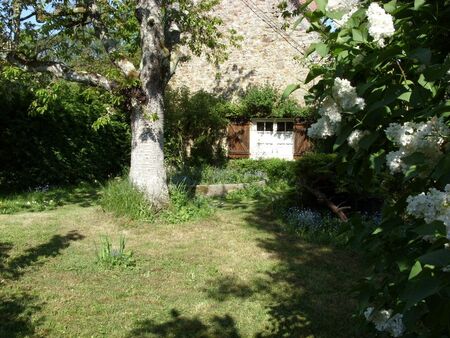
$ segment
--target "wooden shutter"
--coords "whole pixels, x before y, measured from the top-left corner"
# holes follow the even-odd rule
[[[307,137],[307,124],[303,123],[295,123],[294,126],[294,159],[298,159],[300,157],[306,152],[310,151],[312,149],[312,145]]]
[[[232,123],[228,125],[227,132],[228,157],[233,158],[249,158],[250,154],[249,148],[250,140],[250,123],[237,124],[239,123]]]

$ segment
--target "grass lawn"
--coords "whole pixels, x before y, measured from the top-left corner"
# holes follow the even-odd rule
[[[78,198],[70,199],[48,210],[30,212],[26,210],[0,216],[0,337],[280,337],[359,337],[352,330],[351,314],[356,305],[350,293],[352,285],[360,274],[354,254],[328,246],[305,242],[283,232],[265,208],[256,204],[238,205],[225,204],[209,219],[176,225],[158,224],[130,224],[103,212],[91,194],[77,194]],[[96,252],[105,234],[117,245],[121,234],[127,238],[127,249],[134,251],[136,267],[106,269],[96,264]]]

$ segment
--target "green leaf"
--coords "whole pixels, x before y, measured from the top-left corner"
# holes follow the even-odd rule
[[[416,278],[409,281],[405,290],[400,297],[406,302],[405,309],[408,309],[422,300],[440,291],[442,287],[440,281],[436,278],[430,275],[420,278]]]
[[[426,254],[419,257],[419,261],[423,264],[427,264],[437,266],[445,266],[450,265],[450,250],[444,249],[439,249],[441,250],[434,251]]]
[[[324,43],[316,43],[315,45],[315,49],[318,54],[322,57],[326,57],[329,51],[329,47]]]
[[[384,8],[386,12],[390,13],[394,12],[396,8],[397,0],[393,0],[389,2],[385,4],[384,3]]]
[[[445,225],[441,222],[432,222],[431,223],[422,225],[414,229],[414,232],[421,236],[427,236],[434,235],[432,236],[439,235],[445,235],[446,233],[446,229]]]
[[[417,261],[413,266],[411,269],[408,279],[410,280],[417,276],[422,270],[422,267],[419,261]]]
[[[349,125],[346,125],[340,132],[336,139],[335,143],[333,146],[333,151],[335,151],[342,145],[346,142],[348,137],[351,133],[353,128]]]
[[[317,77],[326,73],[326,69],[322,67],[314,67],[312,68],[311,68],[307,76],[306,75],[305,83],[309,83],[309,82]]]
[[[410,269],[410,263],[406,260],[400,260],[396,262],[400,272],[404,272]]]
[[[446,154],[438,163],[433,173],[432,174],[432,178],[440,182],[444,183],[450,181],[450,154]]]
[[[448,67],[444,65],[433,65],[428,67],[427,67],[423,74],[424,74],[426,81],[437,81],[443,78],[446,74],[448,70]]]
[[[418,176],[420,173],[420,169],[419,171],[417,165],[411,165],[406,172],[404,176],[405,181],[407,181],[413,178]]]
[[[427,48],[418,48],[414,50],[408,55],[411,59],[416,59],[422,63],[427,65],[430,63],[432,55],[431,50]]]
[[[327,0],[316,0],[316,3],[317,7],[321,12],[325,13],[326,3],[327,5]]]
[[[427,158],[426,157],[423,153],[419,152],[415,152],[410,155],[406,156],[403,158],[404,162],[408,165],[420,164],[426,162]]]
[[[398,99],[404,101],[409,102],[411,97],[412,92],[411,91],[407,91],[401,94],[397,97]]]
[[[385,150],[383,149],[375,153],[371,154],[370,157],[369,161],[370,163],[370,168],[374,170],[378,173],[381,172],[382,167],[385,162]]]
[[[372,235],[375,235],[384,231],[383,230],[381,227],[379,227],[375,229],[372,233]]]
[[[427,1],[423,0],[415,0],[414,3],[414,9],[417,10]]]
[[[373,132],[368,135],[366,135],[360,140],[359,145],[361,148],[366,150],[369,149],[372,144],[376,141],[379,136],[377,132]]]
[[[363,34],[360,30],[356,29],[352,29],[352,36],[354,41],[361,42],[365,42],[366,40],[363,35]]]
[[[286,99],[289,96],[295,91],[300,88],[300,85],[298,84],[291,84],[289,85],[288,85],[283,93],[282,98],[282,99]]]

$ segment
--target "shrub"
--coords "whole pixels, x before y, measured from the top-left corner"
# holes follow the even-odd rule
[[[319,119],[308,131],[309,136],[328,139],[329,150],[338,153],[337,174],[342,178],[353,181],[370,192],[376,183],[383,188],[383,204],[382,220],[378,225],[368,226],[357,216],[350,221],[353,242],[365,255],[364,261],[371,268],[359,287],[361,298],[359,317],[367,322],[362,332],[372,332],[383,337],[443,337],[449,335],[450,301],[450,220],[449,190],[450,154],[450,100],[450,62],[448,44],[442,44],[449,33],[441,27],[447,27],[450,2],[446,0],[422,1],[397,0],[380,2],[362,1],[349,4],[343,1],[317,1],[317,8],[311,12],[306,5],[298,7],[297,14],[310,21],[310,27],[318,36],[317,42],[310,48],[326,60],[311,67],[306,81],[317,80],[310,88],[311,104],[318,107]]]
[[[222,141],[225,136],[228,121],[221,110],[216,108],[224,101],[214,95],[201,91],[191,94],[187,88],[183,88],[176,90],[168,90],[165,99],[166,110],[165,119],[165,153],[166,161],[173,166],[180,167],[188,163],[197,164],[195,165],[219,163],[224,159],[224,151],[222,147]]]
[[[238,159],[234,160],[230,160],[227,164],[227,168],[235,170],[239,170],[244,173],[259,172],[263,173],[266,175],[269,182],[283,180],[290,181],[294,178],[294,174],[295,162],[279,159],[263,159],[259,160],[247,159]]]
[[[129,126],[125,116],[113,116],[109,124],[95,131],[92,126],[104,110],[105,99],[98,90],[60,81],[49,83],[45,78],[40,82],[30,75],[5,67],[0,70],[0,186],[2,191],[23,190],[47,184],[54,185],[70,185],[85,181],[103,180],[113,175],[120,174],[129,160],[130,147]],[[38,89],[45,85],[49,85],[44,89]]]
[[[277,92],[273,87],[266,85],[267,86],[259,87],[253,86],[249,87],[241,99],[240,103],[242,107],[242,112],[243,116],[251,118],[252,117],[265,117],[272,116],[273,111],[276,104],[279,96]]]
[[[377,175],[372,177],[371,190],[367,189],[367,185],[363,187],[359,180],[354,179],[347,176],[344,171],[346,167],[338,159],[337,154],[315,153],[309,153],[304,155],[296,161],[295,168],[295,181],[299,186],[303,197],[304,205],[314,206],[316,199],[304,188],[304,184],[323,193],[329,198],[335,199],[337,204],[344,203],[348,206],[351,206],[353,211],[361,210],[373,212],[379,210],[381,203],[382,188],[380,185],[380,179]],[[314,200],[314,203],[309,202]]]
[[[171,182],[175,184],[184,183],[189,186],[193,186],[197,184],[246,183],[250,183],[265,180],[269,183],[276,182],[282,180],[291,182],[294,176],[295,162],[279,159],[266,159],[262,160],[244,159],[237,159],[235,160],[230,160],[222,166],[209,166],[185,167],[179,170],[172,170],[169,174]]]
[[[259,117],[261,118],[268,117],[299,117],[305,119],[309,119],[312,111],[308,108],[301,107],[294,99],[288,98],[283,99],[280,93],[272,86],[268,85],[262,86],[250,86],[240,98],[234,103],[223,104],[220,108],[224,115],[231,119],[238,118],[243,118],[247,119]]]

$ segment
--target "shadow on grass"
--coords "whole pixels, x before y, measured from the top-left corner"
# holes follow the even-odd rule
[[[7,251],[8,251],[13,247],[8,243],[0,244],[0,256],[2,259],[0,262],[0,272],[3,277],[13,279],[17,279],[23,275],[25,268],[36,264],[40,258],[50,257],[54,257],[60,254],[62,250],[70,246],[71,242],[84,239],[84,236],[76,231],[71,231],[64,235],[55,235],[47,242],[28,249],[21,255],[9,260],[8,264],[3,263],[3,259],[8,257]]]
[[[228,276],[215,280],[211,281],[211,286],[203,291],[210,297],[217,301],[222,302],[227,300],[231,298],[236,298],[245,299],[251,297],[255,292],[254,287],[246,284],[238,280],[238,278],[234,276]]]
[[[33,314],[41,309],[40,305],[37,305],[37,298],[24,294],[20,295],[10,296],[0,296],[0,337],[16,338],[17,337],[27,337],[34,336],[35,332],[35,328],[36,320],[33,324],[32,318]]]
[[[352,293],[355,284],[361,273],[356,257],[349,252],[332,247],[306,242],[291,234],[281,231],[281,226],[277,224],[272,215],[265,206],[258,206],[253,213],[248,214],[246,220],[251,225],[272,234],[270,238],[259,241],[258,245],[280,261],[278,265],[274,270],[267,272],[270,281],[267,285],[270,289],[261,291],[271,294],[272,302],[266,307],[271,320],[266,332],[260,333],[258,337],[305,337],[312,335],[319,337],[346,337],[361,336],[352,331],[354,327],[351,323],[352,314],[356,308],[356,302]]]
[[[12,243],[6,242],[0,243],[0,284],[6,282],[1,278],[10,279],[19,279],[24,273],[25,268],[36,264],[40,258],[50,257],[54,257],[60,254],[62,250],[68,247],[72,241],[82,240],[84,236],[75,231],[72,231],[63,236],[59,235],[55,235],[47,242],[32,248],[27,249],[23,254],[8,261],[9,256],[9,252],[13,247]],[[0,337],[6,337],[10,338],[35,336],[35,326],[40,320],[32,320],[32,316],[37,312],[41,310],[41,306],[37,304],[38,298],[24,293],[19,295],[0,295]]]
[[[243,208],[244,218],[249,225],[271,234],[263,239],[259,239],[258,246],[278,260],[276,267],[266,272],[264,277],[247,282],[243,282],[233,276],[224,277],[211,281],[211,286],[205,291],[209,296],[217,301],[225,301],[231,298],[247,298],[259,294],[268,300],[265,307],[269,318],[267,327],[261,332],[257,333],[255,337],[344,337],[362,337],[355,330],[352,320],[352,315],[356,309],[355,296],[352,292],[356,282],[362,274],[357,257],[350,252],[328,245],[322,245],[305,241],[294,234],[283,231],[283,226],[276,220],[270,207],[265,204],[261,204],[247,209]]]
[[[0,271],[3,271],[5,268],[5,262],[8,257],[9,259],[9,252],[13,247],[12,243],[8,242],[0,242]]]
[[[35,191],[19,193],[0,193],[0,214],[12,214],[25,211],[32,212],[36,212],[55,209],[58,207],[66,205],[73,204],[83,207],[89,207],[97,204],[99,196],[99,187],[97,186],[85,184],[73,187],[52,188],[47,191]]]
[[[187,338],[239,338],[242,336],[239,333],[234,320],[231,316],[227,315],[221,316],[214,316],[209,323],[205,323],[197,318],[190,318],[182,316],[178,311],[173,309],[171,312],[171,319],[163,323],[157,323],[151,320],[138,321],[135,328],[131,331],[127,337],[154,337]]]
[[[52,199],[59,202],[59,205],[75,204],[84,207],[88,207],[96,204],[99,196],[99,187],[94,186],[86,184],[75,187],[70,187],[66,189],[63,188],[52,191],[51,190],[46,193],[46,199]]]

